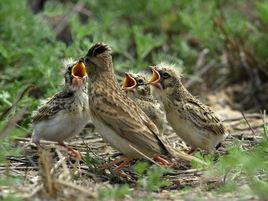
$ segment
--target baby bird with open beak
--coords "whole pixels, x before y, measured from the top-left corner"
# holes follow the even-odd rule
[[[150,86],[148,85],[146,81],[146,77],[142,75],[133,73],[125,73],[125,75],[122,88],[132,100],[134,100],[145,113],[153,122],[157,127],[161,135],[163,134],[165,126],[165,118],[166,120],[165,114],[162,110],[160,105],[158,102],[151,94]]]
[[[223,125],[210,108],[202,103],[192,95],[190,93],[183,85],[181,81],[181,76],[175,71],[174,67],[168,64],[163,63],[155,67],[152,67],[152,77],[149,83],[154,87],[152,87],[157,97],[162,103],[164,107],[166,114],[167,120],[173,128],[176,133],[187,143],[192,147],[189,153],[194,151],[198,148],[205,150],[210,151],[214,150],[221,141],[225,139],[226,135],[225,133],[225,129]]]
[[[89,104],[87,90],[87,75],[85,66],[83,62],[79,61],[72,61],[66,65],[66,70],[64,76],[65,80],[65,84],[63,89],[61,92],[57,93],[44,104],[36,113],[33,117],[33,129],[32,140],[35,144],[39,145],[41,139],[58,142],[59,144],[63,146],[75,157],[79,158],[80,154],[76,151],[64,145],[65,140],[80,133],[81,131],[89,121],[90,119],[88,112]]]

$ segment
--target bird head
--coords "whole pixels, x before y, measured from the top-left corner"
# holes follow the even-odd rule
[[[111,52],[112,54],[111,48],[107,45],[103,43],[97,43],[91,47],[88,51],[88,52],[84,58],[84,61],[88,75],[91,77],[102,72],[103,72],[107,71],[112,72],[112,59]]]
[[[68,90],[73,91],[77,91],[85,86],[85,85],[87,81],[87,75],[86,68],[84,64],[80,59],[78,62],[70,63],[72,64],[67,64],[67,68],[65,74],[64,73],[65,81],[65,85]]]
[[[150,67],[152,72],[152,76],[149,82],[150,86],[151,84],[155,90],[161,93],[162,92],[164,92],[171,91],[179,82],[180,84],[181,80],[180,75],[175,71],[174,67],[167,64],[161,64],[159,65],[154,67]]]
[[[145,98],[145,97],[150,95],[150,89],[149,85],[146,84],[146,78],[143,76],[138,74],[130,73],[125,73],[125,76],[123,82],[122,89],[125,90],[128,95],[132,95],[137,98]]]

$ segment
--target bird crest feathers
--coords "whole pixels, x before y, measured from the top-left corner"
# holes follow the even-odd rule
[[[89,50],[87,54],[87,56],[92,56],[94,57],[100,54],[107,52],[109,54],[111,54],[112,51],[110,47],[107,45],[103,43],[96,43],[96,44],[92,46]]]
[[[155,66],[159,69],[165,70],[163,69],[170,71],[168,72],[172,72],[177,76],[181,78],[183,77],[183,75],[180,69],[176,68],[176,65],[171,63],[163,62],[160,63]]]
[[[63,59],[62,62],[63,66],[65,69],[69,67],[69,66],[73,66],[75,63],[76,62],[75,59],[71,58],[65,58],[67,59]]]

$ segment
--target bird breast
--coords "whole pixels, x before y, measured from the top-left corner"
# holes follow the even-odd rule
[[[129,157],[136,158],[140,157],[139,156],[139,154],[134,150],[130,147],[130,143],[126,140],[120,136],[116,133],[115,133],[113,129],[112,129],[94,116],[94,113],[91,112],[92,116],[92,121],[96,129],[101,135],[106,142],[110,144],[116,149],[118,150],[125,155]]]
[[[84,112],[80,113],[81,112],[71,113],[65,111],[61,111],[54,116],[56,117],[43,121],[42,121],[34,125],[33,137],[33,141],[36,142],[41,139],[52,141],[61,142],[75,135],[79,134],[84,127],[89,121],[88,113]]]

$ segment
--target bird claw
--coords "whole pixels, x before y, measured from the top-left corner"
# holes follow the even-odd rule
[[[121,170],[119,170],[115,169],[115,173],[116,173],[120,176],[124,178],[129,178],[130,176],[126,173]]]
[[[66,149],[68,154],[72,157],[78,160],[82,160],[80,159],[82,158],[80,152],[77,151],[72,148],[69,147],[64,144],[58,144],[61,146]]]
[[[159,156],[156,156],[152,159],[160,165],[166,167],[174,167],[175,164],[171,162],[170,162],[167,160],[158,155]]]
[[[97,168],[104,169],[108,169],[112,167],[112,166],[117,164],[120,163],[119,165],[119,166],[114,169],[115,173],[116,173],[120,176],[124,178],[132,178],[129,175],[122,171],[123,168],[128,165],[131,160],[132,162],[132,159],[126,158],[122,157],[124,158],[120,158],[113,161],[109,163],[105,163],[97,166],[99,167]],[[121,163],[119,162],[123,162]]]
[[[125,160],[124,158],[120,158],[118,159],[117,159],[108,163],[104,163],[97,166],[97,168],[102,169],[108,169],[117,164]]]
[[[68,154],[72,157],[76,159],[81,160],[82,157],[81,156],[80,152],[77,151],[73,149],[72,150],[68,150]]]

